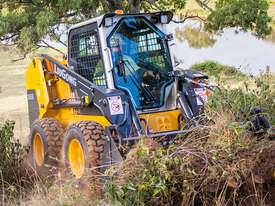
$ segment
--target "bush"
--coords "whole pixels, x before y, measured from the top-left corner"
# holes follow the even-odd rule
[[[190,69],[208,73],[210,75],[216,76],[220,76],[222,74],[231,76],[237,74],[243,76],[243,75],[240,71],[233,67],[220,64],[216,62],[210,61],[206,61],[201,63],[195,64],[190,68]]]
[[[272,172],[274,169],[275,159],[275,145],[265,143],[262,148],[266,151],[262,152],[258,145],[248,135],[242,136],[235,135],[234,131],[227,127],[223,131],[219,132],[212,130],[208,134],[201,131],[198,137],[198,133],[189,135],[187,141],[171,146],[167,149],[160,147],[152,148],[146,143],[141,143],[128,154],[127,158],[120,169],[118,179],[112,182],[107,183],[106,187],[107,195],[111,199],[113,204],[119,204],[127,206],[138,205],[227,205],[260,205],[262,201],[271,202],[271,193],[259,190],[264,185],[258,184],[272,180]],[[264,187],[268,187],[272,188],[272,184],[267,183]],[[263,162],[266,167],[262,168]],[[260,161],[255,161],[256,157]]]
[[[272,181],[275,168],[275,142],[264,140],[258,142],[247,131],[237,132],[228,126],[231,117],[217,117],[215,125],[211,127],[209,131],[202,130],[198,127],[196,131],[185,136],[185,141],[181,141],[177,144],[164,149],[161,145],[152,147],[150,141],[141,141],[130,151],[118,172],[118,178],[112,182],[107,183],[106,187],[107,195],[112,201],[112,204],[118,204],[127,206],[138,205],[203,205],[207,206],[214,205],[218,206],[225,205],[265,205],[272,202],[272,196],[275,195],[271,190],[262,190],[262,188],[271,188],[275,185]]]
[[[26,151],[26,147],[22,146],[22,145],[17,138],[17,140],[15,140],[13,131],[15,123],[14,121],[7,121],[2,125],[0,125],[0,173],[2,182],[9,185],[18,184],[19,177],[20,171],[20,165],[23,159],[23,155],[24,155]]]
[[[250,77],[249,82],[243,82],[243,88],[236,88],[222,87],[221,92],[210,92],[209,102],[206,108],[206,116],[213,121],[208,124],[209,130],[203,130],[199,126],[191,133],[179,137],[178,144],[164,148],[149,139],[143,139],[130,151],[118,172],[118,178],[112,182],[106,184],[107,196],[116,204],[127,205],[234,205],[272,205],[275,195],[273,190],[268,188],[274,188],[275,156],[275,141],[271,141],[266,138],[255,138],[251,132],[247,131],[246,125],[234,124],[243,121],[250,120],[249,110],[253,106],[260,106],[271,123],[275,127],[275,88],[271,81],[273,77],[269,74],[265,74],[258,77]]]

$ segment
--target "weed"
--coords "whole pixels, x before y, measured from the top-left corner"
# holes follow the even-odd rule
[[[275,100],[275,84],[272,84],[272,80],[273,76],[267,73],[261,75],[257,77],[251,77],[246,81],[242,82],[241,87],[232,89],[226,86],[220,85],[222,88],[221,92],[218,91],[210,96],[210,100],[208,105],[209,109],[222,110],[227,110],[227,112],[232,113],[234,117],[235,121],[246,121],[251,119],[250,112],[251,108],[255,106],[259,106],[262,108],[263,112],[270,122],[273,127],[275,126]]]
[[[21,162],[26,151],[26,147],[25,147],[20,143],[18,139],[16,140],[15,141],[13,131],[15,123],[14,121],[6,121],[0,128],[0,163],[1,161],[0,168],[1,172],[3,176],[3,178],[6,182],[10,183],[14,182],[17,177]]]
[[[0,191],[2,191],[2,197],[3,199],[7,198],[11,198],[11,195],[7,195],[5,198],[5,193],[12,194],[12,196],[17,193],[17,189],[22,186],[22,181],[20,177],[20,166],[27,148],[22,145],[19,141],[14,139],[13,131],[15,123],[14,121],[7,121],[2,125],[0,125],[0,165],[1,183],[2,187],[1,187]]]

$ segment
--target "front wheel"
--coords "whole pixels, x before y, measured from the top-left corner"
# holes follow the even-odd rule
[[[31,148],[31,152],[36,165],[41,166],[42,166],[47,162],[61,158],[61,151],[63,143],[63,129],[61,125],[56,119],[52,118],[43,118],[39,120],[37,120],[32,124],[31,129],[30,142]]]
[[[77,179],[84,181],[89,184],[89,180],[93,180],[93,183],[98,183],[98,181],[95,177],[99,175],[99,167],[101,164],[103,153],[105,141],[105,134],[104,130],[101,125],[95,122],[89,121],[82,121],[74,123],[68,127],[65,137],[64,146],[65,165],[68,172]]]

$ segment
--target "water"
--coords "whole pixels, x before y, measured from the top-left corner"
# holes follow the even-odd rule
[[[275,46],[274,35],[269,37],[269,40],[262,40],[258,39],[249,32],[239,32],[237,35],[234,29],[225,29],[223,33],[214,37],[206,36],[202,29],[203,26],[198,22],[194,21],[190,21],[183,24],[176,24],[174,23],[170,25],[169,32],[174,34],[176,44],[173,49],[175,52],[177,59],[183,62],[179,67],[188,68],[192,65],[207,60],[212,60],[222,64],[234,66],[244,73],[257,75],[264,71],[269,67],[271,72],[275,74]],[[190,47],[190,45],[194,46],[197,48]],[[192,28],[196,30],[192,32]]]

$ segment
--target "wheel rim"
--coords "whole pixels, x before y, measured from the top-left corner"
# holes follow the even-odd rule
[[[34,136],[33,141],[33,150],[34,156],[36,163],[40,166],[42,166],[44,162],[44,145],[41,137],[40,134],[36,133]]]
[[[68,152],[68,157],[71,170],[74,176],[78,179],[82,177],[84,173],[85,164],[83,151],[80,142],[76,139],[72,139],[69,145]]]

